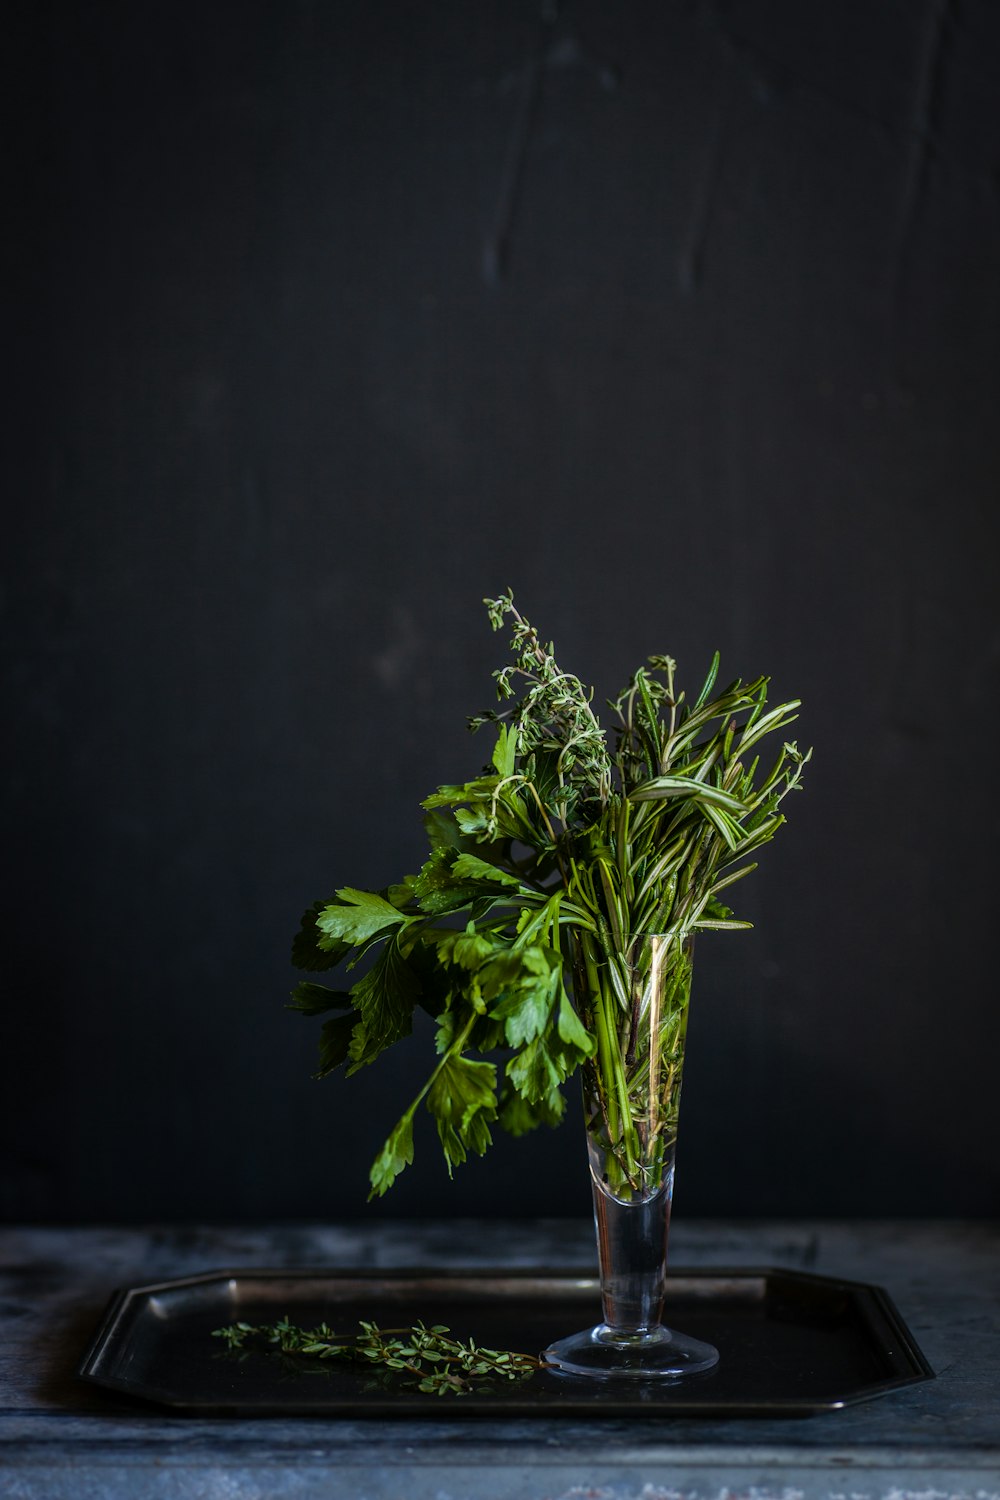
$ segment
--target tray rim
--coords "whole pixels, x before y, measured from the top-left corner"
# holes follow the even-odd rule
[[[447,1289],[456,1285],[511,1281],[571,1283],[582,1292],[600,1293],[597,1272],[570,1267],[413,1267],[245,1266],[222,1268],[115,1289],[77,1368],[78,1376],[89,1383],[173,1414],[206,1417],[314,1420],[318,1418],[412,1419],[430,1412],[429,1398],[407,1393],[361,1406],[337,1399],[322,1407],[269,1407],[186,1400],[154,1394],[100,1372],[99,1365],[130,1305],[162,1293],[235,1280],[402,1282],[418,1280]],[[724,1267],[679,1267],[668,1271],[668,1297],[671,1283],[781,1281],[846,1290],[863,1302],[868,1328],[874,1318],[882,1322],[894,1341],[893,1359],[907,1366],[844,1397],[790,1397],[768,1403],[754,1398],[720,1404],[693,1395],[666,1403],[628,1403],[625,1387],[602,1407],[581,1400],[574,1408],[571,1392],[558,1410],[534,1407],[531,1402],[509,1402],[500,1407],[464,1401],[442,1412],[438,1403],[432,1407],[437,1417],[457,1415],[463,1418],[506,1420],[529,1416],[551,1420],[574,1416],[611,1420],[629,1416],[666,1419],[695,1416],[727,1421],[755,1417],[805,1417],[854,1406],[937,1376],[885,1287],[847,1277],[778,1266]]]

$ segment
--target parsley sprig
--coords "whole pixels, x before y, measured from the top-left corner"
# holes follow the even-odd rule
[[[413,1158],[415,1114],[424,1105],[435,1121],[448,1169],[489,1148],[494,1124],[514,1135],[559,1122],[566,1108],[561,1086],[582,1066],[597,1100],[618,1189],[642,1191],[650,1065],[635,1057],[639,1008],[629,987],[635,933],[662,933],[674,957],[657,1046],[669,1083],[656,1146],[660,1162],[675,1130],[690,978],[689,940],[697,931],[747,928],[719,898],[757,865],[750,859],[785,822],[779,804],[800,785],[806,754],[784,739],[770,766],[762,765],[758,747],[797,718],[798,699],[767,708],[768,677],[733,682],[715,694],[718,654],[693,702],[676,685],[676,663],[668,656],[651,656],[612,703],[612,741],[593,711],[593,691],[556,663],[554,651],[520,613],[509,592],[486,602],[493,629],[511,625],[511,660],[494,673],[500,708],[469,721],[473,730],[489,723],[497,732],[489,764],[469,781],[441,786],[423,802],[429,854],[420,871],[376,892],[345,886],[307,910],[291,956],[298,968],[315,973],[374,960],[347,991],[304,980],[293,992],[291,1006],[309,1016],[325,1015],[320,1044],[320,1078],[341,1067],[357,1073],[411,1031],[418,1006],[434,1021],[437,1062],[395,1126],[370,1171],[372,1197],[384,1194]]]

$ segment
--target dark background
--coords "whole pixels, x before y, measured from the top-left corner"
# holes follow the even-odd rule
[[[33,1220],[587,1212],[582,1133],[577,1126],[498,1147],[448,1182],[428,1120],[411,1170],[383,1204],[365,1209],[367,1165],[424,1074],[427,1033],[355,1080],[310,1081],[318,1026],[286,1012],[289,942],[303,907],[343,883],[378,886],[418,866],[424,847],[417,802],[439,782],[473,774],[490,748],[466,738],[464,717],[489,704],[504,643],[491,635],[479,599],[508,585],[568,666],[609,695],[649,652],[671,652],[695,691],[716,646],[728,676],[771,672],[776,695],[804,698],[798,738],[817,747],[806,789],[738,904],[756,930],[701,940],[682,1123],[678,1205],[686,1214],[985,1215],[1000,1209],[994,941],[998,628],[994,600],[1000,375],[1000,8],[983,0],[566,2],[553,20],[525,2],[68,3],[24,6],[7,63],[16,98],[14,267],[7,315],[11,476],[4,525],[6,1038],[4,1216]]]

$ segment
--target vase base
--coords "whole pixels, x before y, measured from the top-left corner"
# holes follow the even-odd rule
[[[543,1360],[546,1366],[566,1373],[602,1379],[677,1379],[706,1372],[718,1364],[719,1354],[713,1346],[662,1326],[632,1334],[617,1332],[604,1324],[599,1325],[559,1340],[544,1351]]]

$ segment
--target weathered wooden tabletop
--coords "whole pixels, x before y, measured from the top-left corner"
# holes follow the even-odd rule
[[[594,1266],[593,1231],[586,1223],[542,1223],[435,1223],[220,1229],[8,1229],[0,1232],[0,1496],[108,1500],[128,1497],[362,1497],[366,1500],[515,1500],[572,1497],[576,1500],[736,1500],[906,1500],[1000,1500],[1000,1227],[983,1225],[776,1223],[736,1227],[678,1223],[671,1241],[674,1266],[783,1266],[874,1282],[888,1289],[938,1377],[851,1408],[803,1419],[536,1420],[470,1421],[442,1414],[422,1421],[307,1419],[190,1419],[121,1399],[79,1381],[75,1370],[113,1289],[227,1267]]]

